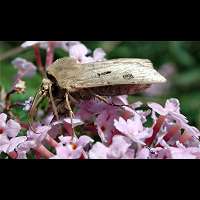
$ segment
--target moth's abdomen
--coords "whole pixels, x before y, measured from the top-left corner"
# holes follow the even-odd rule
[[[73,96],[80,99],[89,99],[93,96],[94,93],[101,96],[112,96],[127,95],[131,95],[142,91],[146,89],[151,85],[147,84],[140,84],[142,85],[137,84],[137,85],[132,84],[130,85],[122,85],[106,86],[96,87],[92,88],[82,89],[77,92],[72,93],[72,97]]]

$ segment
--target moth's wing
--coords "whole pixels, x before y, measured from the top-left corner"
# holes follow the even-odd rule
[[[161,83],[167,80],[162,76],[154,69],[152,64],[149,60],[145,59],[129,59],[123,58],[125,59],[117,59],[105,61],[91,63],[81,64],[81,73],[76,75],[74,82],[74,86],[77,88],[86,88],[103,86],[110,85],[134,84],[146,84]]]
[[[56,61],[49,67],[47,71],[50,75],[54,77],[61,88],[65,88],[70,90],[73,88],[79,89],[95,87],[106,86],[111,85],[134,84],[148,84],[166,82],[165,78],[160,75],[153,67],[152,63],[148,60],[144,59],[126,59],[128,58],[120,59],[116,59],[105,61],[96,62],[83,64],[78,64],[74,59],[70,58],[63,58]]]

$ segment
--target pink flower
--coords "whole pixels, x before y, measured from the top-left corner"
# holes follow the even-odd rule
[[[184,129],[190,134],[198,137],[200,134],[199,130],[194,127],[187,124],[188,122],[188,121],[185,116],[180,113],[180,104],[178,100],[179,99],[172,98],[168,100],[167,99],[165,106],[166,107],[163,107],[160,105],[156,103],[148,103],[148,106],[153,109],[153,111],[161,115],[166,117],[166,123],[174,123],[174,121],[182,128]]]
[[[0,152],[10,153],[14,151],[18,146],[18,145],[22,143],[26,140],[26,136],[21,136],[17,137],[17,136],[21,129],[21,127],[19,123],[11,119],[9,119],[6,123],[7,117],[7,115],[3,113],[1,113],[0,116]]]
[[[100,142],[96,142],[93,146],[91,150],[89,152],[89,158],[92,159],[107,159],[107,155],[109,151],[109,148],[105,146],[105,145]]]
[[[118,130],[123,134],[129,138],[133,141],[137,143],[145,145],[144,140],[145,139],[151,137],[153,132],[151,128],[147,128],[143,127],[143,125],[140,117],[136,112],[133,118],[134,119],[128,119],[127,121],[120,117],[118,122],[115,118],[114,123],[114,125],[116,128]]]
[[[78,138],[73,138],[73,141],[71,136],[64,136],[66,137],[60,136],[59,139],[60,139],[60,143],[59,144],[56,148],[56,156],[53,156],[52,159],[77,159],[81,158],[81,157],[84,153],[84,147],[88,144],[92,142],[94,140],[87,136],[81,136],[81,137],[77,139]]]
[[[32,63],[30,62],[25,59],[21,58],[17,58],[13,60],[12,63],[17,70],[18,68],[18,76],[20,76],[20,78],[25,77],[33,77],[31,76],[35,75],[37,67],[36,69],[36,66]]]
[[[142,148],[141,149],[137,151],[136,158],[137,159],[149,159],[150,157],[150,150],[148,148],[144,147]]]
[[[3,113],[1,113],[0,116],[0,134],[3,134],[7,136],[12,138],[17,136],[21,128],[20,124],[17,122],[11,119],[9,119],[6,123],[7,117],[7,115]]]
[[[127,137],[119,135],[115,135],[112,139],[112,143],[109,147],[109,152],[107,153],[107,157],[111,159],[127,159],[134,158],[134,155],[135,151],[132,151],[132,152],[130,155],[129,148],[130,147],[132,143]]]
[[[97,126],[97,130],[100,137],[102,141],[102,142],[106,143],[110,143],[114,134],[114,120],[117,116],[117,113],[116,108],[112,107],[114,106],[109,106],[108,109],[101,112],[96,119],[95,124]]]
[[[96,115],[101,113],[102,111],[107,109],[109,105],[108,105],[101,101],[97,100],[88,100],[84,101],[80,101],[82,102],[78,105],[79,108],[76,114],[76,116],[80,118],[81,120],[86,121],[90,120],[92,118]]]
[[[47,136],[48,132],[51,128],[51,126],[42,126],[40,125],[35,128],[35,132],[34,132],[31,130],[27,131],[27,144],[30,145],[30,148],[35,148],[39,146],[40,144],[41,146],[41,144]]]
[[[127,137],[119,135],[115,135],[112,140],[112,142],[110,146],[107,146],[99,142],[95,143],[92,148],[89,152],[89,158],[92,159],[133,159],[134,157],[135,152],[134,149],[129,149],[132,143],[131,142]]]
[[[104,51],[102,50],[104,49],[99,48],[95,49],[93,53],[93,57],[91,56],[87,56],[87,54],[91,52],[84,44],[78,43],[80,44],[71,45],[69,48],[69,56],[73,58],[74,58],[81,63],[85,63],[101,61],[105,60],[105,55],[106,55]]]
[[[93,57],[94,61],[101,61],[105,60],[105,58],[106,54],[102,48],[99,48],[95,49],[93,53]]]

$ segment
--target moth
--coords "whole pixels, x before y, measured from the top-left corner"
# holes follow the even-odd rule
[[[31,115],[35,112],[34,111],[39,103],[45,96],[49,96],[55,115],[58,120],[59,114],[65,107],[69,112],[71,120],[73,116],[73,112],[70,105],[70,100],[85,99],[89,99],[93,97],[96,97],[102,100],[104,99],[103,96],[107,96],[130,95],[140,92],[147,88],[152,84],[157,83],[163,83],[167,80],[155,70],[151,61],[147,59],[124,58],[101,61],[82,64],[78,63],[78,61],[72,58],[65,57],[55,61],[54,63],[47,68],[46,78],[43,79],[41,86],[33,102],[32,107],[30,111]]]

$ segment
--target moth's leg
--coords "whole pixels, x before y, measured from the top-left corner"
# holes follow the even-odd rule
[[[52,84],[49,84],[49,89],[48,87],[50,99],[52,106],[55,117],[56,115],[56,119],[58,122],[59,118],[59,117],[57,109],[53,98],[52,91]]]
[[[109,101],[105,98],[99,95],[95,94],[94,95],[95,97],[101,101],[102,101],[107,104],[113,106],[119,107],[122,108],[124,106],[128,107],[132,109],[130,105],[124,105],[126,104],[122,105],[118,105],[113,103],[107,102]]]
[[[75,117],[71,107],[70,105],[69,98],[69,94],[67,91],[65,95],[66,96],[66,100],[67,108],[69,111],[69,113],[71,121],[72,129],[73,133],[73,137],[77,136],[75,134],[75,133],[73,125],[73,118]]]
[[[114,105],[112,103],[108,102],[108,100],[102,96],[95,94],[94,95],[95,97],[101,101],[102,101],[107,104],[112,105]]]
[[[68,94],[69,98],[73,103],[78,104],[79,103],[72,95]]]

